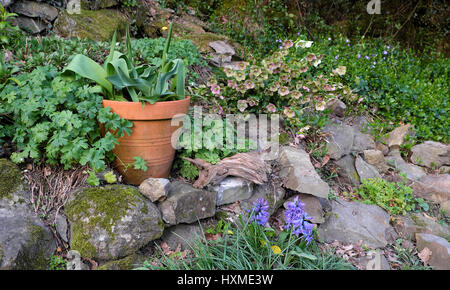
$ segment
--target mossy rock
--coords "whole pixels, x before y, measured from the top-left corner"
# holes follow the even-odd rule
[[[162,235],[164,228],[160,213],[156,206],[140,194],[137,188],[129,186],[114,185],[101,188],[86,188],[77,193],[65,206],[65,212],[71,226],[71,249],[79,251],[82,257],[96,259],[100,261],[106,261],[118,259],[131,255],[137,250],[151,241],[158,238]]]
[[[5,198],[11,198],[11,194],[19,189],[22,182],[21,178],[21,174],[20,170],[17,165],[6,159],[0,159],[0,199]]]
[[[61,11],[54,25],[54,32],[63,37],[79,37],[83,39],[90,39],[96,41],[110,41],[115,31],[117,30],[119,34],[124,35],[124,33],[128,18],[118,10],[109,9],[105,9],[93,11],[82,9],[80,14],[69,14],[65,11]]]
[[[97,270],[132,270],[140,266],[146,259],[147,258],[143,255],[137,254],[133,254],[131,255],[126,257],[118,260],[109,261],[97,268]]]
[[[118,6],[120,1],[116,0],[82,0],[81,3],[81,7],[82,9],[91,10],[96,10]]]
[[[27,270],[43,270],[47,269],[49,259],[56,249],[56,242],[53,235],[50,231],[34,213],[31,207],[22,205],[18,207],[1,208],[0,213],[1,226],[0,245],[0,270],[6,269]]]

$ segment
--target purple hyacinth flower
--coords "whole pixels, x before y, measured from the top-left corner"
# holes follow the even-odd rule
[[[259,198],[258,200],[253,203],[254,207],[251,211],[251,215],[249,221],[250,223],[254,221],[258,224],[263,226],[267,223],[269,216],[268,209],[269,211],[269,205],[267,201],[263,198]]]
[[[285,224],[284,228],[287,230],[291,230],[293,234],[299,237],[300,235],[309,243],[312,239],[312,233],[314,225],[310,222],[313,218],[307,214],[304,207],[304,203],[303,203],[296,197],[293,202],[289,202],[287,205],[287,208],[284,213],[285,217]]]

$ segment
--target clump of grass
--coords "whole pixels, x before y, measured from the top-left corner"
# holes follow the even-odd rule
[[[224,227],[221,236],[215,240],[207,240],[202,231],[202,235],[189,245],[193,255],[184,259],[178,259],[176,255],[167,256],[159,246],[157,254],[153,261],[146,261],[140,269],[194,270],[272,270],[276,269],[287,270],[310,269],[318,270],[337,269],[354,269],[352,265],[328,252],[324,253],[320,251],[314,240],[308,244],[302,239],[289,232],[283,231],[278,234],[271,227],[263,227],[255,222],[251,223],[245,222],[241,218],[237,224],[226,223]]]

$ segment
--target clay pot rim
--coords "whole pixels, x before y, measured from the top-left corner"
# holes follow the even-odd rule
[[[145,106],[143,107],[141,102],[119,101],[103,99],[103,107],[110,107],[112,112],[116,113],[123,118],[130,120],[156,120],[169,119],[173,118],[176,114],[185,114],[190,103],[190,96],[186,96],[184,99],[172,101],[167,101],[157,102],[153,104],[145,103]]]

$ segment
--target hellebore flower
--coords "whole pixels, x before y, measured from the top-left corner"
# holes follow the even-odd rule
[[[273,104],[271,103],[267,105],[266,108],[268,111],[273,113],[276,112],[276,106]]]
[[[211,92],[215,95],[220,95],[220,86],[216,84],[215,84],[211,86]]]
[[[237,107],[239,111],[244,112],[245,110],[248,106],[247,101],[245,100],[239,100],[237,103]]]

